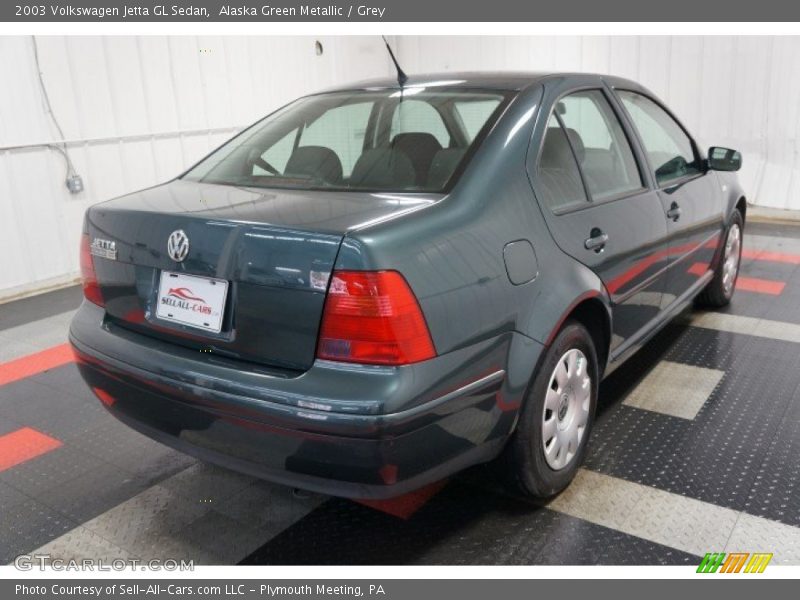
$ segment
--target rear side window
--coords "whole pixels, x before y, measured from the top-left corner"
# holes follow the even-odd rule
[[[587,201],[581,175],[566,133],[556,116],[552,115],[548,123],[537,167],[537,189],[543,202],[555,211],[571,208],[583,204]]]
[[[657,183],[661,186],[682,178],[700,173],[700,162],[695,152],[691,139],[675,120],[655,102],[643,95],[629,91],[619,91],[618,93],[623,103],[639,133],[650,163],[655,172]]]
[[[556,112],[562,122],[584,176],[588,190],[593,200],[597,201],[632,192],[643,187],[641,178],[633,152],[622,127],[617,117],[601,90],[588,90],[575,93],[565,97],[558,103]]]

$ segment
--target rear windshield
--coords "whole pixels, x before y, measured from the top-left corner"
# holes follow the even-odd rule
[[[330,93],[303,98],[274,113],[236,137],[206,158],[183,176],[187,180],[242,186],[394,192],[441,192],[456,177],[468,156],[486,134],[508,99],[507,95],[495,91],[434,90],[412,86],[403,91],[389,90]]]

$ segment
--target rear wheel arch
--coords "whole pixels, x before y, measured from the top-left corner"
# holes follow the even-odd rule
[[[610,346],[612,337],[611,316],[610,311],[603,296],[596,292],[591,292],[583,295],[573,302],[561,317],[549,335],[545,345],[549,347],[567,323],[571,321],[577,322],[584,326],[589,333],[593,343],[597,357],[600,377],[602,378],[610,353]]]
[[[583,300],[575,306],[567,316],[564,322],[572,320],[580,323],[586,328],[590,335],[594,344],[601,378],[606,366],[610,351],[611,335],[611,322],[609,312],[604,303],[597,296]]]

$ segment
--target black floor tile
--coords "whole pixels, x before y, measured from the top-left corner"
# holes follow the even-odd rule
[[[81,434],[99,425],[110,417],[98,401],[92,401],[88,398],[81,400],[68,393],[31,381],[22,381],[12,385],[17,386],[24,385],[24,395],[18,395],[7,401],[0,401],[0,416],[36,429],[62,441]]]
[[[34,500],[28,500],[0,511],[0,564],[7,564],[20,554],[31,552],[51,540],[76,527],[78,524],[49,507]]]
[[[332,499],[277,536],[244,560],[242,564],[308,565],[357,564],[496,565],[573,564],[693,564],[700,561],[696,557],[571,517],[456,482],[452,483],[409,519],[403,520],[346,500]]]
[[[62,394],[67,394],[75,398],[82,400],[91,400],[95,405],[98,401],[80,375],[76,365],[72,363],[35,375],[29,378],[32,381],[56,390]]]
[[[0,480],[33,498],[38,499],[51,498],[57,496],[61,485],[65,484],[102,465],[103,461],[77,449],[66,446],[62,446],[18,465],[0,473]],[[86,490],[87,495],[91,494],[90,490]]]
[[[800,527],[800,388],[798,388],[775,434],[762,442],[767,448],[765,459],[758,467],[758,472],[747,500],[745,509],[749,513]]]
[[[133,476],[110,464],[100,464],[89,471],[75,478],[60,484],[56,493],[40,495],[40,501],[77,523],[84,523],[144,491],[149,487],[149,483]]]
[[[14,431],[20,429],[22,426],[14,420],[4,416],[0,415],[0,436],[1,436]]]
[[[13,417],[13,410],[17,407],[22,407],[33,402],[43,402],[53,395],[53,389],[35,382],[30,378],[25,378],[14,382],[0,386],[0,417],[5,416]]]
[[[152,440],[120,423],[108,414],[105,421],[100,425],[70,440],[71,445],[90,455],[119,468],[134,479],[152,485],[182,470],[195,463],[195,459]]]
[[[28,496],[15,488],[1,481],[0,482],[0,507],[3,510],[7,510],[16,505],[31,499]]]
[[[74,285],[66,288],[3,304],[2,311],[0,311],[0,331],[73,310],[78,308],[83,298],[81,285]]]
[[[613,374],[601,387],[601,405],[590,445],[586,467],[611,475],[733,509],[751,511],[747,501],[752,488],[770,451],[770,442],[781,433],[780,426],[800,380],[800,357],[796,344],[689,327],[673,337],[677,328],[673,326],[656,339],[628,364]],[[637,382],[641,373],[656,365],[658,359],[722,370],[725,374],[719,384],[693,420],[682,419],[623,405],[622,401]],[[800,460],[800,456],[794,455],[795,464]]]

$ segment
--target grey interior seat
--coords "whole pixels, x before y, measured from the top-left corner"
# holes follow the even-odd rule
[[[435,156],[442,148],[442,146],[433,134],[425,132],[411,132],[396,134],[391,143],[392,147],[405,153],[410,160],[415,170],[415,184],[422,187],[428,179],[430,169]]]
[[[405,153],[397,149],[381,148],[366,150],[356,162],[349,180],[351,186],[366,188],[390,188],[394,187],[403,188],[413,186],[416,176],[414,168],[410,160]]]

